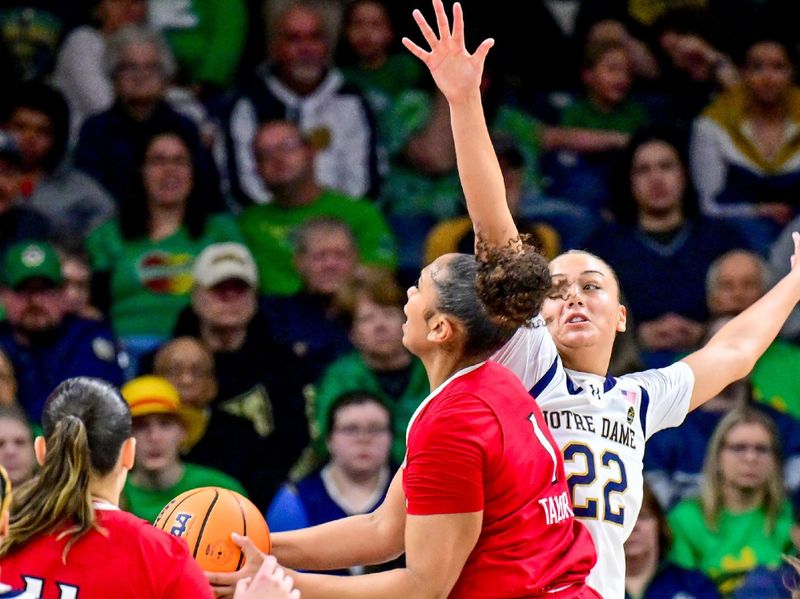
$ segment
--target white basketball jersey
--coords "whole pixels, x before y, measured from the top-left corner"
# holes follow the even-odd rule
[[[633,529],[641,507],[643,492],[643,461],[645,440],[659,430],[679,425],[687,414],[695,378],[689,366],[681,361],[669,367],[613,378],[568,370],[563,367],[554,343],[540,318],[536,327],[519,331],[511,341],[492,358],[515,372],[541,408],[555,440],[562,452],[568,483],[572,493],[574,513],[590,531],[596,544],[598,560],[586,582],[606,599],[624,599],[625,565],[623,544]]]

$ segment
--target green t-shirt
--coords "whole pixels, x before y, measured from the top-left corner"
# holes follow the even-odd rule
[[[754,397],[757,401],[764,403],[780,411],[785,412],[797,419],[800,419],[800,361],[800,347],[784,341],[776,340],[768,348],[756,364],[749,378],[752,384]]]
[[[627,98],[610,112],[601,111],[587,98],[567,106],[562,113],[561,123],[563,126],[598,130],[615,131],[625,133],[631,133],[648,124],[649,120],[647,113],[642,105]]]
[[[117,220],[113,219],[96,228],[89,236],[86,243],[93,272],[110,272],[110,291],[111,299],[110,318],[115,334],[123,339],[138,336],[168,337],[172,332],[177,316],[189,304],[189,296],[193,283],[192,273],[193,261],[204,248],[213,243],[230,241],[243,242],[242,237],[233,218],[227,215],[212,215],[208,220],[203,235],[196,239],[190,238],[184,226],[169,237],[154,242],[147,238],[127,240],[122,237]]]
[[[247,9],[244,0],[150,0],[149,5],[151,23],[164,32],[184,75],[189,82],[209,82],[221,87],[231,85],[236,72],[247,35]]]
[[[184,476],[174,485],[165,489],[145,489],[134,485],[129,477],[123,490],[122,499],[123,507],[132,514],[153,523],[163,507],[174,498],[182,493],[196,488],[208,486],[216,486],[235,491],[246,496],[245,490],[237,480],[220,471],[191,463],[184,463]]]
[[[423,365],[416,357],[412,358],[408,384],[398,397],[390,397],[382,387],[379,378],[365,363],[358,352],[352,352],[333,362],[325,371],[315,389],[314,404],[315,419],[317,430],[315,434],[315,446],[319,452],[324,453],[324,440],[327,436],[327,425],[328,413],[333,402],[344,393],[352,391],[361,390],[372,393],[392,409],[393,429],[392,458],[398,465],[404,459],[406,430],[409,422],[419,404],[430,392],[429,380]]]
[[[760,565],[775,566],[781,564],[781,555],[791,549],[790,531],[792,526],[792,513],[790,503],[785,502],[779,515],[774,531],[770,533],[766,530],[766,518],[762,508],[742,513],[732,513],[724,509],[719,518],[717,531],[710,530],[704,520],[699,499],[681,501],[669,514],[668,518],[673,534],[673,543],[669,559],[686,568],[700,570],[715,582],[723,595],[730,594],[741,584],[746,573]]]
[[[308,205],[289,208],[283,208],[273,203],[248,207],[239,217],[239,226],[253,254],[258,267],[261,291],[268,294],[289,295],[300,291],[302,284],[293,262],[293,235],[300,225],[315,218],[327,217],[339,219],[349,225],[355,236],[361,259],[364,263],[394,268],[396,261],[395,242],[387,223],[377,207],[367,200],[354,198],[332,190],[325,190],[318,198]]]

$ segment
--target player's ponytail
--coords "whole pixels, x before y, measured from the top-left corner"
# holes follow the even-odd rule
[[[69,537],[63,556],[65,560],[70,547],[96,525],[90,487],[93,480],[111,472],[118,460],[122,444],[131,434],[130,414],[127,405],[112,386],[98,379],[79,378],[66,381],[57,387],[48,399],[43,412],[43,429],[46,442],[46,456],[39,474],[21,487],[15,495],[8,537],[0,545],[0,556],[13,552],[38,534],[57,532],[60,538]]]
[[[478,240],[477,257],[462,254],[456,255],[448,264],[447,272],[433,276],[439,295],[439,309],[456,317],[462,322],[466,330],[464,355],[468,357],[486,357],[498,349],[511,338],[518,328],[530,325],[541,308],[542,303],[551,287],[551,280],[546,260],[535,247],[529,244],[524,239],[504,247],[491,247]]]

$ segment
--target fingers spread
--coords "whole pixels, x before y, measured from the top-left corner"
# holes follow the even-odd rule
[[[453,7],[453,22],[452,39],[455,45],[460,48],[465,47],[464,27],[463,10],[460,3],[456,2]]]
[[[435,48],[439,41],[439,40],[422,14],[418,9],[415,9],[412,14],[421,32],[431,48]]]
[[[442,0],[433,0],[433,4],[436,16],[438,31],[439,29],[439,37],[441,41],[449,40],[451,36],[450,33],[449,23]]]
[[[429,57],[429,53],[425,51],[409,39],[405,37],[401,40],[403,44],[411,53],[424,62],[426,62],[427,58]]]

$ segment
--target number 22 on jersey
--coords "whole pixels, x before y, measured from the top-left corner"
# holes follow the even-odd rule
[[[586,519],[598,519],[622,526],[624,522],[625,510],[621,502],[615,510],[614,498],[624,493],[628,487],[626,471],[623,461],[615,452],[604,450],[598,462],[592,449],[584,443],[570,443],[564,447],[563,453],[564,461],[574,463],[582,459],[584,467],[582,471],[572,473],[566,478],[572,496],[573,508],[576,517]],[[602,489],[602,497],[587,497],[582,503],[578,503],[577,492],[580,488],[593,486],[598,479],[605,474],[606,476]]]

